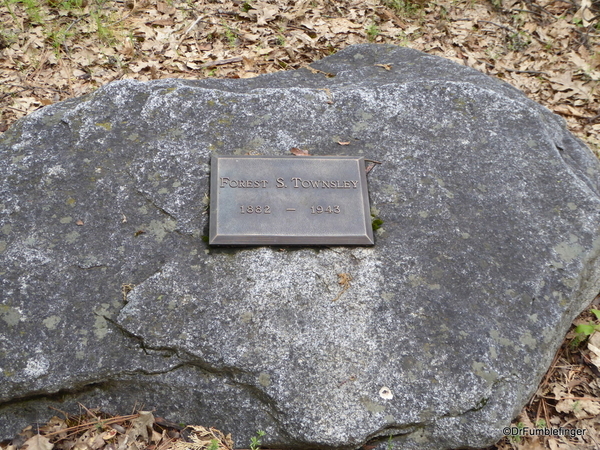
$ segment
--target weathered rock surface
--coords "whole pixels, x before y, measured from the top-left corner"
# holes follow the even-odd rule
[[[491,445],[535,390],[571,322],[600,289],[600,167],[590,150],[568,133],[562,120],[509,86],[471,69],[402,47],[365,45],[351,47],[312,66],[335,77],[302,70],[243,80],[162,80],[145,83],[119,80],[90,95],[46,107],[16,123],[0,140],[0,438],[11,437],[21,426],[51,417],[48,405],[77,410],[76,401],[115,412],[148,407],[174,421],[215,426],[232,433],[240,447],[260,428],[267,432],[264,442],[276,447],[357,447],[367,441],[394,435],[396,449],[437,449]],[[208,234],[207,198],[210,154],[287,154],[291,147],[307,148],[315,155],[361,155],[380,162],[368,175],[373,214],[383,221],[374,247],[209,249],[202,238]],[[339,298],[338,273],[352,276],[351,286]]]

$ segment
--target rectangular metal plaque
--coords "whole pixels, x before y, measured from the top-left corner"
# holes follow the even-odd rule
[[[374,245],[370,213],[364,159],[360,157],[332,156],[213,156],[211,163],[210,228],[209,245]]]

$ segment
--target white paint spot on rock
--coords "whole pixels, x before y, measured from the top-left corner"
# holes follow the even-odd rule
[[[379,394],[381,398],[388,400],[389,400],[393,399],[394,395],[393,394],[389,388],[384,386],[379,390]]]

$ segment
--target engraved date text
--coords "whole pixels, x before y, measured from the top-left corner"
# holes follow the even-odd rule
[[[244,205],[240,205],[240,213],[243,214],[271,214],[271,207],[267,205],[262,206]]]
[[[317,206],[311,206],[311,214],[324,214],[322,213],[331,214],[338,214],[342,211],[341,210],[339,205],[329,206],[324,207],[324,206],[319,205]]]

